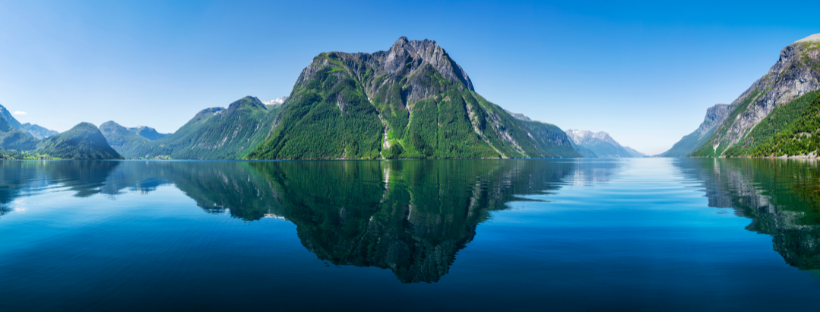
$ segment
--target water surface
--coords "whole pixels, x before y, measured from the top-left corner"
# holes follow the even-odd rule
[[[0,311],[37,310],[266,310],[282,309],[433,310],[668,310],[815,310],[820,304],[820,167],[814,162],[776,160],[628,159],[620,160],[490,160],[219,162],[183,161],[0,161]]]

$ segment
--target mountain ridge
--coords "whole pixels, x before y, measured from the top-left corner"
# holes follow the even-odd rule
[[[276,122],[277,126],[266,140],[247,157],[254,159],[340,159],[417,158],[465,158],[576,157],[581,156],[565,142],[542,141],[555,149],[545,149],[521,123],[501,108],[477,94],[468,75],[436,42],[427,39],[410,41],[402,36],[386,51],[363,53],[328,52],[319,54],[301,73]]]
[[[806,94],[820,88],[820,42],[815,38],[820,38],[820,34],[814,34],[790,44],[781,50],[779,59],[769,70],[767,74],[757,80],[733,102],[728,107],[729,113],[726,119],[715,131],[711,138],[696,150],[692,155],[709,157],[720,156],[736,156],[747,155],[749,150],[754,148],[763,139],[750,137],[750,133],[777,108],[783,107]]]

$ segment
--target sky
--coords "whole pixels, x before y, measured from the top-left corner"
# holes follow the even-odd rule
[[[26,1],[0,0],[0,102],[20,120],[64,132],[83,120],[98,125],[111,119],[125,126],[151,126],[162,132],[174,132],[203,108],[224,107],[247,95],[255,96],[264,101],[288,95],[303,68],[321,51],[371,52],[386,50],[400,37],[435,40],[468,73],[478,93],[506,109],[567,129],[607,131],[616,141],[650,155],[661,153],[699,126],[708,107],[718,103],[731,103],[778,60],[781,49],[793,42],[820,31],[820,1],[783,6],[768,1],[705,2],[525,1],[353,1]]]

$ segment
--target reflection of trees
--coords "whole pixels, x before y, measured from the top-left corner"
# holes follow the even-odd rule
[[[5,206],[18,197],[36,193],[56,184],[76,193],[75,196],[86,197],[100,192],[110,172],[120,164],[120,162],[102,161],[3,161],[0,167],[0,215],[10,210]]]
[[[736,159],[734,160],[697,160],[676,162],[677,167],[688,176],[704,182],[710,207],[733,208],[738,215],[751,218],[752,222],[746,229],[756,232],[773,236],[773,249],[782,255],[787,263],[802,270],[820,270],[820,192],[818,182],[819,174],[816,162],[809,162],[763,159]]]
[[[256,220],[266,217],[282,217],[296,224],[298,236],[305,247],[320,258],[338,265],[372,266],[391,269],[402,282],[435,282],[446,274],[458,251],[475,237],[477,224],[490,218],[490,211],[505,209],[508,202],[521,199],[515,196],[549,193],[567,183],[605,181],[615,165],[583,165],[576,161],[512,160],[456,160],[452,161],[322,161],[248,162],[180,162],[174,161],[152,162],[133,161],[117,162],[59,162],[20,164],[25,167],[4,166],[2,174],[19,178],[8,183],[25,189],[23,181],[41,181],[64,184],[81,196],[100,193],[116,196],[125,190],[147,193],[166,183],[172,183],[208,213],[226,213],[245,220]]]
[[[401,161],[394,162],[358,161],[354,162],[291,162],[251,163],[253,167],[263,174],[281,196],[274,212],[295,223],[303,245],[320,258],[333,263],[390,268],[402,282],[437,281],[446,273],[457,252],[474,238],[477,224],[487,219],[490,211],[501,209],[517,195],[541,193],[557,187],[557,182],[573,170],[574,163],[547,165],[533,161]]]

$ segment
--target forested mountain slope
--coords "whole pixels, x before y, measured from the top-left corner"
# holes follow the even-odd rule
[[[44,140],[37,144],[37,153],[44,154],[57,158],[68,159],[122,159],[122,156],[117,153],[107,142],[105,138],[96,126],[92,124],[83,122],[77,125],[68,131],[55,135]]]
[[[403,36],[387,51],[354,54],[338,52],[323,53],[314,58],[311,64],[303,70],[275,123],[276,127],[266,140],[247,157],[255,159],[313,159],[442,158],[557,157],[579,157],[569,142],[537,141],[527,127],[498,106],[478,95],[465,71],[434,41],[409,41]],[[556,148],[544,148],[545,144]]]
[[[109,139],[114,140],[128,140],[127,144],[118,146],[117,141],[113,144],[122,150],[126,158],[166,158],[181,159],[242,159],[268,136],[274,124],[275,119],[282,107],[275,105],[266,106],[257,98],[248,96],[234,102],[226,108],[219,107],[202,110],[187,123],[174,133],[154,141],[138,139],[144,138],[124,127],[115,132],[120,136],[116,138],[111,134],[107,134]]]

